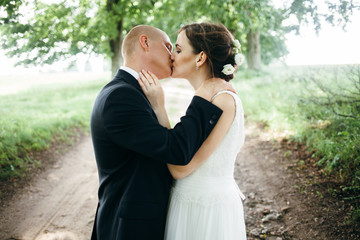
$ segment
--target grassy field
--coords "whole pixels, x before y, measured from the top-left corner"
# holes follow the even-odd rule
[[[360,90],[356,88],[353,75],[348,74],[349,66],[319,66],[315,67],[307,67],[283,69],[274,68],[258,73],[246,71],[239,73],[235,85],[243,102],[246,114],[250,121],[262,122],[272,130],[287,133],[288,137],[299,142],[304,142],[309,148],[314,149],[321,160],[318,164],[323,164],[328,171],[338,170],[342,178],[353,177],[355,181],[360,175],[360,146],[359,141],[360,135]],[[358,66],[358,72],[358,79],[360,79],[360,71]]]
[[[248,121],[260,122],[269,129],[274,132],[274,136],[279,135],[293,141],[306,145],[309,152],[313,152],[312,158],[317,159],[317,164],[322,168],[325,175],[331,176],[342,185],[337,193],[354,205],[354,220],[360,221],[359,201],[360,197],[360,66],[317,66],[315,67],[267,68],[261,72],[239,71],[235,81],[235,85],[243,102]]]
[[[41,76],[38,78],[43,78],[50,77],[46,83],[37,79],[33,81],[28,79],[28,82],[23,82],[23,77],[17,81],[14,77],[10,83],[8,78],[1,80],[3,95],[0,96],[0,178],[4,179],[13,176],[20,176],[29,169],[40,164],[37,160],[32,157],[33,153],[48,149],[52,143],[69,140],[73,134],[77,134],[76,129],[82,129],[87,132],[89,128],[89,117],[94,100],[101,87],[107,82],[104,77],[96,78],[82,79],[77,76],[64,75],[60,76]],[[6,85],[11,90],[8,95],[4,90]],[[18,93],[14,89],[21,89]],[[29,85],[24,89],[25,84]]]

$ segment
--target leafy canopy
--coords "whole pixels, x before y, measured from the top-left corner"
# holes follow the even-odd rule
[[[262,61],[266,64],[287,54],[285,43],[285,34],[293,30],[298,31],[302,23],[313,23],[317,32],[325,21],[345,27],[349,17],[360,4],[352,0],[328,0],[322,9],[314,0],[298,0],[284,1],[284,7],[274,7],[271,0],[199,0],[195,1],[161,0],[59,0],[55,1],[35,0],[0,0],[0,17],[1,45],[10,57],[16,56],[24,58],[17,64],[50,64],[57,60],[73,58],[77,53],[93,53],[103,55],[109,58],[119,55],[112,46],[113,41],[121,41],[118,36],[123,35],[134,26],[140,24],[149,24],[159,27],[168,33],[174,42],[176,38],[177,31],[182,25],[196,21],[211,21],[224,23],[242,44],[242,50],[245,54],[247,50],[247,34],[252,31],[260,34],[261,55]],[[294,16],[297,21],[288,23]]]

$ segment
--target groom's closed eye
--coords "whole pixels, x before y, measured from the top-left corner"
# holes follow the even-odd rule
[[[166,43],[165,45],[168,50],[170,53],[171,55],[172,49],[172,44],[170,43]]]

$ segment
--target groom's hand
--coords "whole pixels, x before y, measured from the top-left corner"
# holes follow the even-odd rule
[[[227,90],[233,92],[237,94],[236,90],[231,86],[231,84],[222,79],[218,78],[210,78],[212,79],[205,80],[201,86],[196,90],[195,95],[203,98],[211,102],[212,98],[219,92],[225,90]]]

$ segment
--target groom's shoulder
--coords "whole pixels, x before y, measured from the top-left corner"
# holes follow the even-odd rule
[[[132,85],[125,81],[125,79],[119,78],[115,78],[107,84],[102,90],[102,94],[109,95],[113,93],[114,91],[117,92],[124,92],[124,94],[129,92],[133,92],[136,91],[136,88],[132,86]]]
[[[108,103],[115,102],[122,102],[126,101],[127,102],[131,101],[134,102],[143,101],[142,98],[144,98],[139,89],[138,89],[134,86],[126,81],[122,81],[122,79],[114,79],[105,86],[104,87],[99,94],[98,98],[102,99],[106,102]]]

